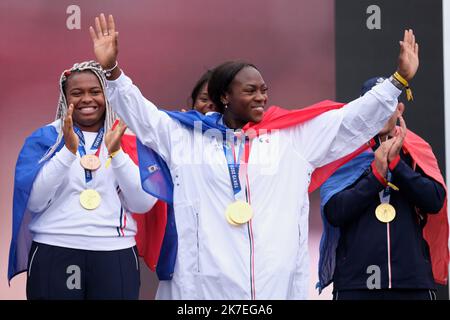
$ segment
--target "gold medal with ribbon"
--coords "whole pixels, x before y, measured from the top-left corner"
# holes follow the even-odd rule
[[[225,215],[227,222],[234,226],[238,226],[249,222],[253,216],[253,211],[251,206],[249,203],[249,191],[247,183],[247,165],[249,152],[245,152],[246,145],[249,147],[246,143],[247,137],[241,132],[236,132],[232,139],[225,141],[223,145],[224,149],[224,153],[227,161],[231,184],[233,191],[235,201],[228,205],[225,211]]]
[[[391,189],[395,191],[400,191],[391,181],[392,177],[392,173],[388,169],[384,178],[383,176],[386,186],[384,190],[380,191],[379,195],[381,204],[376,207],[375,211],[375,215],[378,220],[383,223],[389,223],[395,219],[396,215],[396,211],[394,207],[389,203],[391,195]],[[379,139],[380,146],[382,142],[380,138]]]

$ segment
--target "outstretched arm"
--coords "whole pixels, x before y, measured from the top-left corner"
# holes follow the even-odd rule
[[[363,96],[349,103],[341,109],[327,112],[310,121],[300,125],[297,129],[294,142],[302,155],[310,162],[313,167],[320,167],[340,158],[354,151],[368,141],[379,132],[395,110],[398,103],[397,99],[401,92],[401,84],[393,79],[387,79],[381,84],[376,86]],[[403,39],[400,43],[400,50],[397,71],[406,81],[410,81],[416,73],[419,65],[419,60],[418,56],[419,48],[412,30],[406,30]]]

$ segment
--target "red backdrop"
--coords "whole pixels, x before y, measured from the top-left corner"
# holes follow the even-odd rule
[[[60,73],[75,62],[94,58],[88,28],[92,24],[94,16],[102,12],[114,14],[120,35],[119,40],[120,47],[119,60],[121,67],[134,79],[145,95],[158,105],[182,107],[186,104],[192,87],[200,75],[208,68],[229,59],[244,59],[256,64],[260,69],[269,87],[270,103],[290,108],[303,106],[326,98],[333,99],[335,95],[334,36],[334,0],[243,0],[239,1],[219,0],[169,0],[89,1],[1,0],[0,5],[0,63],[2,74],[0,78],[0,128],[2,164],[0,168],[1,188],[0,279],[0,299],[20,299],[25,297],[25,275],[17,276],[9,289],[6,279],[7,260],[11,230],[11,209],[14,165],[25,137],[35,129],[54,120],[58,95],[58,81]],[[311,289],[317,280],[316,271],[317,249],[320,226],[317,202],[314,195],[311,212]],[[66,21],[70,15],[65,12],[72,3],[80,7],[81,30],[67,30]],[[144,269],[142,283],[142,298],[151,298],[154,293],[155,278]]]

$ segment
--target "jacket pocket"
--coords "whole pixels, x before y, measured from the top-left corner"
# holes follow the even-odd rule
[[[31,253],[30,263],[28,269],[28,278],[32,277],[31,276],[31,273],[34,260],[36,256],[37,252],[39,248],[39,247],[37,244],[36,247]]]
[[[200,264],[201,234],[199,209],[190,202],[184,202],[175,206],[176,213],[177,229],[179,239],[178,243],[179,247],[178,255],[177,259],[181,268],[193,273],[201,273]]]

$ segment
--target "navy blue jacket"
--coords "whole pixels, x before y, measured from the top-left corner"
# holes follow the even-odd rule
[[[381,289],[394,288],[435,289],[435,284],[433,278],[428,245],[424,239],[422,230],[426,222],[426,213],[437,213],[442,208],[445,197],[445,190],[440,184],[425,175],[418,166],[415,172],[411,167],[412,159],[401,151],[401,159],[392,171],[392,183],[398,187],[399,191],[391,191],[390,203],[396,210],[396,218],[388,224],[378,221],[375,215],[375,209],[380,203],[379,192],[383,190],[384,186],[376,177],[370,168],[352,185],[332,197],[325,206],[325,215],[330,224],[340,229],[340,237],[336,254],[336,266],[333,278],[334,290],[367,289],[367,280],[374,272],[369,267],[374,265],[380,267],[380,281]]]

